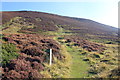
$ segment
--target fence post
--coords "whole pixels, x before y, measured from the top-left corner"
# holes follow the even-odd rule
[[[50,49],[50,65],[52,65],[52,49]]]

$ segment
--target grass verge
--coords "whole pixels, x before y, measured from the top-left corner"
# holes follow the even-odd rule
[[[70,54],[66,51],[66,47],[63,45],[61,45],[61,52],[60,53],[65,57],[61,60],[57,60],[54,56],[54,63],[51,65],[50,65],[47,63],[43,64],[45,65],[45,70],[41,72],[40,73],[44,75],[44,78],[69,78],[70,76],[70,70],[71,60],[70,62],[71,58]]]

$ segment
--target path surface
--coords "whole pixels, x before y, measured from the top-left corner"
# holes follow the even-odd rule
[[[67,44],[62,44],[60,45],[64,45],[66,49],[65,50],[71,55],[72,59],[70,60],[72,64],[71,65],[70,77],[73,78],[81,78],[88,77],[88,75],[87,71],[89,67],[89,64],[87,62],[83,61],[82,56],[81,54],[80,56],[80,52],[79,49],[73,47],[69,47],[65,45]],[[57,40],[57,36],[56,38],[53,39]]]
[[[71,78],[81,78],[88,77],[88,73],[87,72],[89,65],[89,64],[82,60],[82,56],[80,54],[79,50],[75,48],[66,47],[68,52],[71,54],[72,58],[71,62],[72,60],[71,70],[71,74],[70,72]]]

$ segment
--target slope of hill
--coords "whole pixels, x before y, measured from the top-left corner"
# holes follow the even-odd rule
[[[72,29],[73,27],[73,29],[77,27],[81,27],[82,30],[82,28],[85,29],[91,29],[91,26],[93,30],[98,31],[97,29],[100,29],[98,30],[102,32],[100,33],[111,32],[109,31],[116,32],[117,30],[117,28],[116,28],[102,24],[95,22],[94,21],[80,18],[74,18],[61,16],[52,14],[44,13],[40,12],[24,11],[17,11],[15,12],[2,12],[2,16],[3,18],[2,20],[3,24],[7,22],[8,22],[15,17],[21,17],[25,18],[27,22],[30,22],[36,25],[37,26],[44,25],[47,29],[47,25],[51,28],[50,26],[55,27],[55,25],[63,25],[63,28],[68,28]],[[65,25],[67,26],[64,26]]]
[[[82,37],[82,36],[84,37],[85,36],[89,37],[93,36],[98,38],[116,39],[118,33],[118,29],[107,25],[101,24],[97,22],[91,20],[79,18],[66,17],[52,14],[44,13],[40,12],[24,11],[16,11],[14,12],[2,12],[2,14],[3,20],[2,18],[3,26],[3,30],[8,29],[9,26],[13,27],[17,25],[17,26],[19,25],[20,26],[16,29],[19,29],[18,32],[34,32],[51,31],[56,31],[60,29],[58,28],[62,28],[66,30],[70,30],[72,33],[76,33]]]
[[[31,80],[34,78],[34,79],[43,78],[76,78],[74,77],[81,78],[101,77],[104,78],[109,77],[113,78],[118,76],[118,72],[115,71],[117,69],[117,50],[118,46],[117,43],[119,43],[118,36],[118,29],[111,26],[105,25],[88,19],[78,18],[63,16],[47,13],[31,11],[8,11],[4,12],[0,12],[1,15],[2,13],[2,23],[0,23],[2,33],[0,41],[1,40],[3,44],[2,47],[3,56],[2,54],[3,61],[2,62],[3,65],[1,69],[3,70],[3,80],[5,79],[9,80],[10,79],[20,78],[21,79],[25,79],[27,78]],[[53,62],[52,66],[49,66],[49,49],[53,50]],[[104,76],[107,72],[111,74],[109,74]],[[111,71],[114,71],[113,75]]]

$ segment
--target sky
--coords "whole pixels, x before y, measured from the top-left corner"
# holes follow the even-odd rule
[[[33,11],[37,11],[49,13],[58,14],[58,15],[74,17],[90,19],[101,23],[115,27],[118,27],[118,1],[113,0],[115,1],[113,2],[112,0],[111,2],[109,1],[104,2],[104,1],[99,2],[95,1],[89,2],[90,1],[86,2],[82,1],[83,2],[2,2],[2,10],[0,11],[18,11],[25,10],[30,11],[28,10]]]

